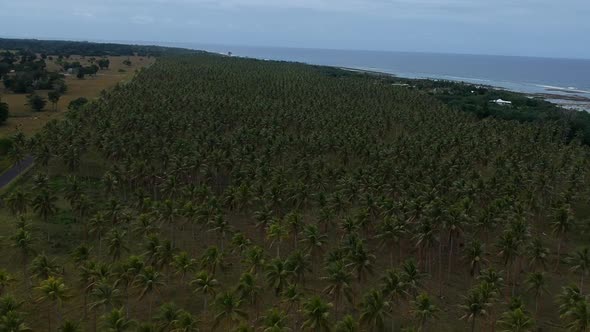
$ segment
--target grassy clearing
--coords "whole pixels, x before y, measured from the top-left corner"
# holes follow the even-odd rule
[[[90,99],[98,96],[102,90],[112,88],[118,83],[132,78],[136,70],[149,66],[155,62],[155,58],[134,56],[130,57],[124,56],[109,56],[110,66],[108,70],[100,70],[96,77],[87,76],[83,79],[79,79],[72,75],[66,76],[65,80],[69,90],[60,99],[57,105],[57,111],[53,110],[53,105],[48,103],[44,112],[33,112],[26,104],[26,94],[16,94],[6,91],[2,83],[0,85],[2,100],[9,104],[10,116],[4,125],[0,127],[0,138],[12,135],[19,129],[28,136],[40,130],[48,121],[62,118],[69,103],[73,100],[82,97]],[[90,65],[90,57],[72,56],[67,61],[71,62],[78,61],[85,66]],[[53,60],[46,60],[48,71],[59,71],[60,67],[55,62],[55,56]],[[47,97],[48,91],[36,91],[40,95]],[[122,63],[127,59],[131,61],[131,67]]]

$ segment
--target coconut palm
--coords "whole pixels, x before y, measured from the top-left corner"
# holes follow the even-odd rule
[[[344,318],[335,325],[335,332],[359,332],[360,328],[358,322],[350,315],[346,315]]]
[[[290,269],[289,271],[286,261],[278,259],[273,259],[267,267],[266,278],[269,286],[273,288],[276,296],[278,296],[286,286],[287,284],[292,278],[294,274]]]
[[[583,290],[583,286],[585,277],[587,276],[590,271],[590,249],[586,247],[581,249],[577,250],[572,254],[568,256],[566,260],[569,266],[571,271],[580,274],[580,289]]]
[[[546,274],[542,272],[532,272],[527,276],[526,281],[528,291],[534,294],[535,302],[535,316],[537,316],[539,304],[539,297],[543,294],[547,292],[547,285]]]
[[[499,322],[500,326],[502,327],[502,331],[511,332],[527,332],[533,330],[534,322],[530,316],[521,308],[517,308],[512,310],[505,312],[502,316]]]
[[[112,332],[121,332],[130,331],[131,328],[137,324],[134,320],[128,319],[125,314],[123,308],[118,309],[114,309],[107,314],[103,316],[104,325],[107,331]]]
[[[178,318],[178,316],[181,310],[173,303],[169,302],[170,303],[165,303],[160,306],[157,311],[155,317],[154,315],[154,319],[157,323],[157,326],[163,331],[167,331],[171,330],[174,325],[174,323]]]
[[[349,302],[353,301],[352,277],[342,260],[339,260],[328,264],[326,268],[327,276],[321,278],[329,284],[324,289],[325,293],[334,299],[336,316],[338,315],[338,310],[341,298],[343,295]]]
[[[14,277],[8,272],[4,269],[0,269],[0,297],[5,294],[4,293],[5,289],[12,283],[15,281]]]
[[[412,303],[412,307],[411,312],[412,316],[419,322],[419,326],[421,331],[425,331],[427,322],[432,319],[437,317],[438,307],[433,304],[429,296],[425,293],[420,293]]]
[[[363,300],[361,303],[361,309],[360,322],[361,326],[365,326],[370,331],[385,331],[385,318],[390,315],[389,311],[390,303],[385,298],[382,292],[374,289],[364,295]]]
[[[201,267],[207,270],[212,274],[216,274],[215,273],[218,267],[223,267],[224,259],[224,252],[220,251],[218,247],[214,246],[209,246],[205,251],[201,257],[200,264],[201,262]]]
[[[56,264],[55,259],[50,259],[45,253],[41,253],[31,261],[31,265],[30,269],[33,276],[41,280],[45,280],[52,276],[58,275],[60,271],[60,267]]]
[[[376,237],[380,242],[382,247],[387,247],[390,254],[390,264],[393,269],[394,264],[393,255],[394,251],[394,247],[398,246],[397,247],[399,252],[398,256],[398,260],[401,260],[402,253],[401,252],[401,242],[407,232],[407,228],[404,222],[396,218],[394,218],[387,216],[389,217],[385,217],[379,226],[378,232]]]
[[[588,299],[584,298],[571,306],[561,317],[566,320],[566,327],[571,331],[586,331],[590,330],[590,306],[588,303]]]
[[[478,275],[481,269],[483,264],[487,262],[485,255],[485,245],[478,240],[473,238],[466,247],[464,256],[465,260],[469,262],[470,268],[470,274],[472,277]]]
[[[209,273],[205,271],[200,271],[190,283],[190,285],[194,287],[194,292],[202,294],[204,303],[203,305],[204,311],[207,311],[208,305],[208,297],[214,297],[216,293],[219,286],[219,282]]]
[[[197,266],[197,261],[189,256],[188,252],[183,251],[173,256],[173,260],[171,264],[175,270],[176,274],[180,275],[180,283],[184,285],[186,275],[189,273],[194,272]]]
[[[119,230],[120,229],[114,228],[108,235],[107,240],[108,244],[109,254],[112,257],[113,261],[118,261],[123,253],[130,251],[126,244],[126,238],[127,232]]]
[[[200,322],[197,317],[188,312],[184,310],[180,310],[177,314],[176,318],[173,322],[173,327],[170,332],[196,332],[200,331]]]
[[[280,220],[276,220],[269,224],[267,231],[267,237],[270,241],[270,247],[276,247],[276,259],[280,258],[280,249],[282,241],[288,237],[289,233],[287,228],[282,224]]]
[[[259,296],[262,291],[261,287],[257,285],[257,281],[255,275],[248,272],[246,272],[241,275],[235,290],[238,295],[239,295],[241,300],[254,307],[256,312],[256,319],[259,315]]]
[[[92,288],[90,295],[93,300],[90,304],[90,308],[93,309],[98,307],[102,307],[105,314],[109,312],[120,305],[122,298],[121,291],[117,288],[110,282],[108,280],[102,279],[95,284]]]
[[[271,308],[263,318],[263,322],[262,329],[263,332],[287,332],[292,330],[288,327],[287,316],[285,313],[276,308]]]
[[[246,312],[240,308],[242,301],[238,296],[233,293],[229,292],[225,292],[218,295],[215,300],[215,305],[217,312],[215,318],[213,328],[217,327],[224,322],[229,323],[230,327],[237,324],[242,320],[246,320],[248,316]]]
[[[82,331],[81,324],[78,322],[77,322],[66,320],[58,328],[58,332],[80,332]]]
[[[26,213],[29,205],[31,202],[28,193],[24,192],[20,189],[16,189],[18,190],[13,191],[6,196],[5,200],[6,204],[12,214],[17,215],[21,215]]]
[[[134,284],[140,290],[139,301],[147,296],[148,298],[148,314],[151,318],[152,310],[155,298],[154,299],[155,295],[160,293],[160,289],[165,285],[162,274],[156,270],[151,266],[147,266],[138,274]]]
[[[54,309],[57,319],[57,323],[60,324],[62,317],[62,310],[63,302],[69,298],[69,289],[65,284],[62,278],[58,278],[51,276],[45,280],[41,282],[37,289],[41,295],[37,301],[40,302],[49,302],[53,305]],[[48,318],[48,329],[51,330],[51,316],[49,313]]]
[[[534,269],[541,268],[545,270],[548,257],[550,253],[548,248],[544,246],[543,242],[538,238],[534,238],[531,242],[527,248],[527,252],[529,260],[529,266]]]
[[[557,236],[559,240],[557,247],[557,259],[556,268],[558,267],[561,261],[561,249],[563,240],[572,229],[574,225],[574,218],[569,205],[563,205],[554,210],[551,222],[551,226],[553,234]]]
[[[331,331],[331,326],[329,318],[329,312],[332,304],[324,301],[321,297],[317,296],[313,296],[305,301],[302,309],[305,320],[302,325],[302,330],[321,331]]]
[[[47,190],[43,190],[36,196],[35,196],[32,202],[32,206],[35,212],[46,222],[50,216],[52,216],[57,212],[57,208],[55,204],[57,197],[52,194]]]
[[[468,295],[464,299],[464,303],[460,307],[464,314],[461,318],[466,320],[471,323],[471,332],[475,331],[476,321],[478,317],[487,315],[487,308],[490,306],[489,299],[477,288],[471,290]]]

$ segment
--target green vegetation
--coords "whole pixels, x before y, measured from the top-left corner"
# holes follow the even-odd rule
[[[560,121],[507,121],[460,111],[417,89],[393,86],[383,78],[297,64],[201,55],[161,57],[156,64],[139,72],[131,82],[119,85],[83,107],[74,106],[63,121],[52,121],[33,137],[15,136],[9,149],[17,162],[30,152],[37,163],[32,173],[4,197],[5,207],[0,213],[1,246],[0,267],[0,324],[40,330],[80,326],[86,330],[137,331],[388,331],[395,330],[448,331],[501,329],[506,331],[555,330],[587,331],[588,321],[587,275],[590,270],[588,240],[590,149],[577,137],[570,138],[568,125]]]
[[[145,56],[160,56],[166,54],[176,54],[193,53],[195,52],[187,49],[156,46],[132,45],[109,43],[75,42],[77,41],[44,40],[28,39],[12,39],[0,38],[0,50],[26,50],[41,54],[46,58],[46,55],[60,55],[67,58],[72,55],[101,56],[130,56],[134,55]]]

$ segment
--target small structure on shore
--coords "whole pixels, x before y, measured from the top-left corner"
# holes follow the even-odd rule
[[[512,103],[511,101],[507,101],[500,98],[498,99],[490,101],[499,105],[504,106],[512,105]]]

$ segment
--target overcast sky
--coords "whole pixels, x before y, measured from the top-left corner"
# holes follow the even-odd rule
[[[75,0],[0,0],[0,36],[21,37],[125,41],[183,42],[321,48],[439,52],[454,53],[520,55],[590,58],[590,0]]]

